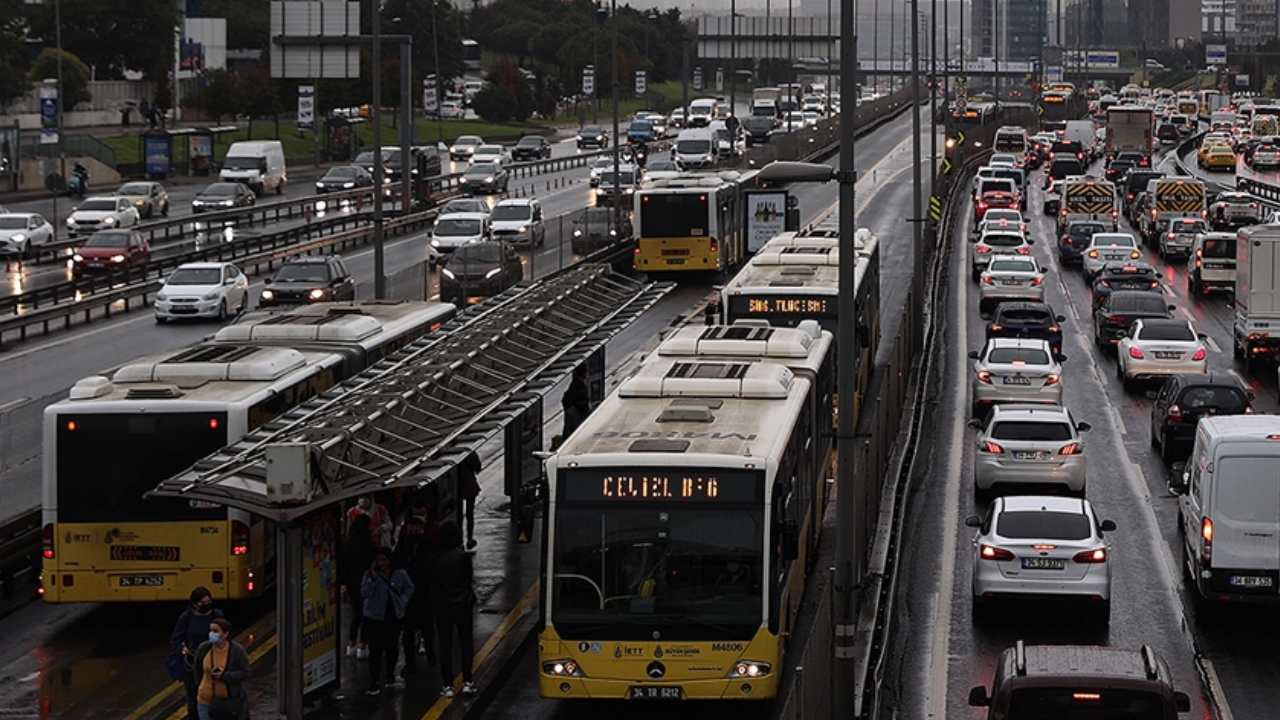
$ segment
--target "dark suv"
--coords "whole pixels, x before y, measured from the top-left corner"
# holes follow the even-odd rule
[[[1060,264],[1078,266],[1082,263],[1083,250],[1090,245],[1092,234],[1110,232],[1110,227],[1100,221],[1092,220],[1077,220],[1069,222],[1059,240],[1058,247]]]
[[[1151,443],[1160,450],[1161,458],[1167,463],[1186,458],[1194,441],[1198,420],[1207,416],[1247,414],[1252,412],[1251,402],[1255,397],[1231,375],[1223,373],[1203,374],[1176,374],[1169,377],[1157,394],[1151,410]]]
[[[535,135],[522,136],[512,150],[512,161],[531,161],[543,159],[550,159],[552,151],[551,145],[544,137]]]
[[[1107,262],[1095,277],[1091,288],[1092,298],[1091,306],[1097,308],[1113,291],[1141,291],[1159,294],[1160,290],[1158,274],[1153,266],[1143,261],[1134,261],[1130,262]]]
[[[287,261],[266,281],[267,287],[260,293],[259,306],[264,307],[275,305],[333,301],[354,301],[356,296],[356,283],[341,258],[334,256],[296,257]]]
[[[1099,349],[1114,349],[1115,344],[1127,331],[1131,323],[1136,319],[1154,318],[1171,319],[1175,306],[1167,304],[1162,294],[1153,292],[1125,290],[1112,292],[1094,307],[1093,317],[1095,341]]]
[[[971,688],[968,704],[977,707],[988,707],[988,720],[1068,720],[1072,718],[1123,718],[1127,720],[1177,720],[1178,714],[1191,711],[1188,694],[1174,690],[1172,676],[1166,663],[1148,645],[1136,650],[1097,646],[1026,646],[1020,639],[1014,647],[1004,650],[997,663],[990,693],[984,685]]]
[[[1041,339],[1047,341],[1055,354],[1060,353],[1063,340],[1061,325],[1066,320],[1065,316],[1055,314],[1052,307],[1042,302],[1020,301],[998,303],[986,328],[986,339],[999,338],[1014,338]]]

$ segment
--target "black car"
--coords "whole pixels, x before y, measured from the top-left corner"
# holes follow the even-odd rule
[[[1120,179],[1123,205],[1127,213],[1137,196],[1146,190],[1149,181],[1163,177],[1163,173],[1138,167],[1133,167]]]
[[[1093,318],[1095,342],[1100,349],[1114,349],[1115,344],[1127,331],[1133,320],[1148,318],[1171,319],[1175,306],[1168,304],[1162,294],[1145,291],[1122,290],[1110,292],[1094,309]]]
[[[743,119],[741,126],[744,131],[747,146],[759,145],[768,143],[771,134],[776,126],[775,118],[771,116],[751,116]]]
[[[1044,302],[1024,301],[1008,301],[999,303],[994,310],[986,327],[986,339],[999,338],[1012,338],[1041,339],[1048,342],[1053,352],[1058,354],[1061,350],[1063,341],[1061,325],[1066,320],[1065,316],[1056,314],[1051,306]]]
[[[356,282],[340,257],[334,256],[295,257],[285,262],[267,282],[260,295],[259,308],[276,305],[331,301],[354,301],[356,296]]]
[[[1135,168],[1149,169],[1151,164],[1149,155],[1136,151],[1124,151],[1119,153],[1115,156],[1115,160],[1131,161]]]
[[[613,210],[607,207],[590,207],[575,215],[572,222],[571,244],[573,254],[585,255],[607,246],[621,239],[629,239],[633,233],[632,223],[626,213],[621,213],[621,224],[615,228],[613,224],[615,214]]]
[[[339,192],[361,188],[373,187],[373,177],[361,167],[352,165],[334,167],[327,171],[315,184],[316,193],[321,194],[333,192]]]
[[[1178,142],[1181,138],[1181,133],[1177,125],[1168,122],[1159,124],[1156,133],[1157,139],[1162,143],[1172,144]]]
[[[510,175],[508,168],[497,162],[481,162],[473,164],[465,171],[461,180],[463,191],[471,195],[507,193]]]
[[[523,279],[523,266],[520,257],[511,245],[505,241],[487,241],[461,246],[448,257],[440,271],[440,297],[443,302],[451,302],[460,306],[499,294]]]
[[[531,161],[551,158],[552,148],[549,142],[544,137],[536,135],[530,135],[521,137],[512,150],[512,161]]]
[[[393,182],[398,181],[401,167],[399,148],[383,147],[382,152],[384,181],[389,180]],[[375,154],[371,151],[363,151],[356,156],[354,163],[364,169],[372,177],[374,173]]]
[[[1070,176],[1085,175],[1085,167],[1084,163],[1073,156],[1062,156],[1051,160],[1046,173],[1043,187],[1047,188],[1049,184],[1050,180],[1062,180]]]
[[[1106,180],[1115,182],[1136,165],[1132,160],[1127,160],[1118,158],[1111,161],[1107,166],[1104,174]]]
[[[1059,261],[1063,266],[1072,265],[1078,266],[1082,263],[1083,249],[1089,246],[1093,234],[1111,232],[1110,227],[1101,221],[1091,220],[1076,220],[1068,223],[1059,239],[1058,245]]]
[[[1049,161],[1060,159],[1073,158],[1079,162],[1083,163],[1085,159],[1084,149],[1079,141],[1069,140],[1058,140],[1051,145],[1049,153]]]
[[[228,182],[218,182],[210,185],[196,194],[192,201],[192,212],[196,213],[225,210],[238,207],[248,207],[256,204],[256,196],[250,188],[242,183]]]
[[[1154,267],[1143,261],[1133,261],[1131,262],[1106,262],[1100,272],[1096,274],[1091,288],[1092,298],[1091,306],[1097,308],[1106,297],[1115,291],[1138,291],[1160,293],[1159,275]]]
[[[609,142],[607,133],[602,127],[596,126],[585,126],[579,132],[577,138],[577,145],[578,149],[602,149],[608,146]]]
[[[1160,450],[1162,459],[1167,463],[1187,457],[1193,442],[1198,421],[1205,416],[1246,414],[1253,412],[1251,402],[1255,397],[1231,375],[1224,373],[1178,374],[1169,377],[1158,392],[1151,409],[1151,444]]]

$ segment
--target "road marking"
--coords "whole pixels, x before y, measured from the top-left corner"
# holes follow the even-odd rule
[[[30,397],[24,396],[0,405],[0,413],[4,413],[29,401]]]
[[[1209,693],[1217,707],[1217,720],[1233,720],[1233,714],[1228,703],[1226,694],[1222,687],[1215,665],[1206,657],[1201,657],[1200,661],[1207,677]]]
[[[1184,306],[1180,308],[1181,314],[1189,321],[1195,323],[1196,319],[1188,309],[1188,308]],[[1171,291],[1170,294],[1174,294]]]
[[[1206,333],[1206,338],[1205,340],[1207,344],[1213,352],[1218,353],[1222,352],[1221,348],[1214,339],[1212,335]]]

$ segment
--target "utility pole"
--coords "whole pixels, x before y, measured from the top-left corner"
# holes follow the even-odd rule
[[[736,10],[736,0],[731,0],[731,44],[730,81],[730,116],[736,116],[736,77],[737,73],[736,60],[737,41],[736,26],[737,13]]]
[[[833,77],[833,63],[832,22],[833,18],[832,11],[832,0],[827,0],[827,26],[826,30],[827,40],[827,49],[826,53],[827,69],[827,95],[825,99],[826,114],[829,118],[832,114],[831,107],[831,99],[834,92]],[[852,77],[849,82],[853,83]]]
[[[611,65],[613,120],[612,124],[613,138],[612,146],[613,150],[613,186],[611,191],[613,228],[621,228],[621,192],[620,181],[619,112],[618,33],[616,13],[617,9],[617,0],[611,0],[611,9],[609,21],[611,25]]]
[[[895,67],[894,38],[896,30],[895,11],[895,6],[899,0],[889,0],[890,17],[889,58],[889,84],[888,91],[890,94],[894,92],[894,82],[895,78],[893,74]]]
[[[59,160],[59,173],[65,185],[67,174],[65,160],[64,117],[66,106],[66,98],[64,90],[63,71],[63,57],[60,8],[60,0],[55,0],[55,39],[58,50],[56,62],[57,88],[57,130],[58,134],[57,153]],[[58,192],[53,192],[53,216],[54,236],[56,240],[59,227],[64,225],[58,216]],[[82,193],[88,193],[87,182],[81,189]]]
[[[998,114],[1000,108],[1001,77],[999,64],[1000,58],[999,17],[998,0],[992,0],[992,20],[991,33],[993,52],[994,80],[995,94],[995,108]]]
[[[374,223],[374,263],[375,299],[386,299],[386,288],[383,217],[384,169],[382,154],[381,119],[381,58],[381,12],[379,0],[371,1],[371,46],[372,101],[371,116],[373,125],[372,134],[374,161],[373,179],[374,183],[373,201]],[[402,169],[406,166],[402,157]]]
[[[682,38],[681,46],[682,48],[682,96],[681,111],[682,123],[687,127],[689,77],[690,72],[689,42],[688,38]]]
[[[931,194],[936,192],[937,152],[937,84],[938,77],[936,60],[937,56],[937,25],[936,21],[937,7],[937,0],[931,0],[930,25],[930,81],[929,85],[930,93],[930,128],[931,132],[930,145],[930,170]]]
[[[408,215],[412,206],[414,173],[418,171],[412,150],[412,146],[415,138],[415,126],[413,114],[412,69],[412,48],[411,39],[400,41],[400,80],[402,91],[401,103],[400,144],[401,190],[401,215]],[[437,83],[440,75],[437,71]]]
[[[592,34],[592,53],[593,73],[598,67],[598,38],[602,21],[602,9],[597,5],[593,9],[595,25],[595,30]],[[600,97],[593,79],[592,96],[592,102],[594,110],[594,123],[599,125]]]
[[[874,0],[873,9],[873,55],[875,66],[877,72],[873,81],[873,94],[878,95],[881,76],[879,72],[879,63],[880,57],[878,53],[878,40],[880,27],[879,22],[879,0]]]
[[[433,70],[436,76],[435,90],[436,96],[436,123],[438,131],[438,142],[444,141],[440,96],[442,87],[445,80],[440,68],[440,62],[438,36],[438,15],[437,10],[438,0],[431,0],[432,12]]]
[[[856,590],[863,577],[863,517],[857,492],[855,434],[853,404],[855,389],[854,362],[838,362],[837,376],[839,408],[837,431],[837,510],[838,524],[834,586],[836,597],[833,657],[834,678],[854,678],[854,632],[856,625]],[[856,180],[854,122],[858,94],[856,49],[857,39],[854,33],[854,0],[841,0],[840,71],[842,83],[849,82],[851,98],[845,98],[843,89],[840,115],[838,179],[839,205],[838,233],[840,253],[847,260],[839,264],[838,283],[845,290],[839,293],[837,355],[849,360],[858,356],[855,328],[857,311],[852,290],[855,282],[854,267],[856,222],[855,209]],[[853,689],[844,682],[834,682],[833,687],[832,718],[854,718]]]
[[[943,101],[945,116],[949,121],[944,121],[944,133],[949,124],[950,112],[950,81],[951,71],[949,59],[950,55],[950,31],[949,14],[950,0],[943,0],[944,29],[943,48],[944,71],[943,76],[943,82],[944,88]]]
[[[919,56],[919,23],[913,20],[912,24],[911,39],[912,123],[913,203],[911,217],[913,229],[914,266],[913,279],[913,297],[917,303],[922,300],[923,284],[923,262],[925,251],[923,246],[922,215],[921,138],[921,123],[919,115],[920,99]],[[919,9],[919,0],[910,0],[912,18],[918,17]]]

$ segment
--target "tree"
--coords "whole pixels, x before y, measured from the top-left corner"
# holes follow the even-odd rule
[[[240,79],[234,74],[222,69],[215,69],[204,72],[201,77],[202,88],[193,99],[193,105],[200,108],[216,123],[220,123],[224,116],[234,116],[242,106]]]
[[[416,93],[422,86],[422,79],[432,73],[446,80],[461,77],[464,72],[461,43],[463,18],[450,1],[436,0],[433,13],[432,0],[386,0],[383,11],[383,31],[408,34],[413,37],[411,86]],[[399,78],[397,73],[392,84],[383,87],[399,88]],[[435,67],[438,46],[439,68]],[[396,54],[393,50],[388,50],[388,56]],[[433,26],[433,21],[439,24],[438,29]],[[395,66],[398,73],[398,58]]]
[[[15,100],[25,95],[31,89],[26,68],[27,60],[24,51],[24,24],[16,3],[3,1],[0,5],[0,112]]]
[[[510,91],[504,86],[489,83],[476,93],[472,100],[472,107],[479,116],[484,120],[491,123],[503,123],[511,120],[516,102]]]
[[[75,55],[65,51],[60,51],[55,48],[44,48],[32,64],[30,75],[33,82],[38,83],[47,78],[57,79],[58,75],[57,65],[60,52],[62,59],[62,106],[65,111],[70,111],[76,104],[89,101],[91,96],[88,90],[90,75],[88,67]]]
[[[175,35],[178,24],[178,4],[170,0],[130,0],[123,11],[121,4],[99,0],[60,0],[62,24],[62,47],[74,49],[86,64],[94,67],[98,78],[120,79],[126,70],[141,70],[151,79],[157,80],[172,67]],[[44,38],[46,46],[51,45],[56,32],[54,2],[45,2],[32,14],[31,36]]]
[[[247,71],[238,78],[239,91],[242,111],[249,117],[249,134],[252,138],[252,124],[255,118],[270,116],[274,117],[280,112],[282,105],[267,68],[260,66],[253,70]]]

